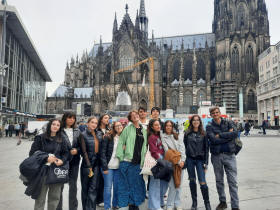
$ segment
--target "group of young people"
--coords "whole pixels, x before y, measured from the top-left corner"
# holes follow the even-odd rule
[[[80,170],[82,210],[95,210],[98,204],[104,202],[104,209],[145,209],[144,204],[146,198],[148,198],[148,210],[159,210],[165,208],[164,195],[168,194],[166,210],[176,209],[181,210],[181,191],[184,180],[184,169],[187,169],[192,200],[191,210],[197,210],[197,186],[196,177],[197,175],[206,210],[211,209],[209,198],[209,193],[206,180],[206,173],[208,165],[209,149],[212,154],[211,158],[216,178],[216,182],[220,203],[216,209],[221,210],[227,208],[224,186],[224,172],[226,172],[231,198],[231,206],[233,210],[239,210],[239,203],[237,189],[237,171],[234,147],[234,140],[237,136],[237,132],[233,122],[223,119],[218,107],[211,108],[210,113],[213,118],[204,131],[200,115],[193,115],[190,120],[190,124],[182,139],[176,131],[173,122],[169,120],[164,123],[160,118],[160,110],[157,106],[151,109],[151,120],[147,119],[147,110],[141,107],[128,113],[129,124],[124,128],[120,122],[116,121],[109,125],[110,116],[106,113],[99,118],[93,117],[88,118],[86,129],[81,133],[76,127],[76,115],[72,113],[65,113],[61,120],[57,119],[50,120],[45,133],[35,137],[29,155],[33,155],[38,150],[46,152],[50,155],[45,159],[46,163],[60,166],[69,161],[69,209],[74,210],[78,209],[77,190],[78,175]],[[38,196],[35,200],[35,210],[44,210],[46,196],[48,193],[48,210],[62,210],[64,183],[46,184],[46,176],[42,176],[43,186]],[[148,150],[156,161],[170,161],[174,170],[169,181],[149,176],[149,181],[145,184],[141,170],[145,161],[146,154]],[[80,167],[80,157],[82,157],[82,162]],[[148,190],[148,196],[145,195]]]

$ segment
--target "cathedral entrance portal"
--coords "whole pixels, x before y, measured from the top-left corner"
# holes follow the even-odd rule
[[[121,91],[117,93],[119,94],[118,95],[116,101],[117,110],[120,111],[129,111],[131,108],[131,98],[128,93],[127,91]]]

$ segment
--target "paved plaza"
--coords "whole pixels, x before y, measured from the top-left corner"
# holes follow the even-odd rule
[[[240,209],[245,210],[280,210],[280,157],[279,153],[280,149],[280,137],[272,135],[268,137],[264,137],[260,135],[255,135],[248,137],[242,137],[244,147],[238,156],[238,171],[239,187]],[[34,200],[24,194],[25,187],[19,179],[19,171],[18,167],[21,161],[27,157],[32,142],[25,140],[22,141],[21,145],[16,146],[17,138],[0,138],[0,184],[1,188],[0,193],[0,210],[33,210]],[[207,175],[207,179],[210,191],[210,197],[213,210],[219,202],[215,185],[215,179],[212,165],[210,163]],[[182,202],[183,209],[190,209],[191,203],[190,193],[188,186],[187,173],[185,170],[185,177],[183,185]],[[68,187],[64,187],[64,210],[68,209],[67,200],[67,193]],[[200,190],[198,190],[199,209],[204,209]],[[228,186],[226,186],[227,198],[228,205],[230,210],[230,199],[228,191]],[[80,184],[79,186],[79,200],[80,198]],[[81,210],[81,203],[79,203],[79,210]]]

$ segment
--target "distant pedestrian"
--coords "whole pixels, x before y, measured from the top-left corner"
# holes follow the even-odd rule
[[[244,135],[246,136],[250,135],[250,132],[251,126],[248,120],[246,120],[245,127],[244,126],[245,131]]]
[[[267,124],[265,120],[264,119],[262,123],[263,135],[266,135],[266,130]]]
[[[6,137],[8,137],[9,131],[9,123],[6,123],[5,128],[4,126],[5,130]]]
[[[20,131],[21,137],[24,137],[25,131],[26,126],[24,122],[23,121],[20,125]]]
[[[85,131],[87,127],[85,123],[84,122],[80,122],[78,127],[81,132],[84,132]]]
[[[14,125],[13,124],[9,124],[9,129],[8,127],[9,133],[9,137],[12,137],[14,130]]]
[[[15,130],[16,136],[19,136],[20,128],[20,127],[19,123],[16,123],[15,126]]]

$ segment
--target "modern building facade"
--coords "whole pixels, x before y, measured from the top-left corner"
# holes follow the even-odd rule
[[[244,100],[243,107],[245,113],[257,115],[256,96],[256,84],[258,80],[257,63],[257,56],[270,45],[269,24],[265,0],[238,0],[234,1],[214,0],[214,17],[212,33],[155,38],[148,28],[149,20],[146,13],[144,0],[141,0],[139,12],[133,24],[127,7],[122,21],[119,26],[116,16],[113,23],[112,42],[103,44],[101,38],[99,44],[95,44],[89,54],[85,52],[81,58],[71,58],[70,64],[66,64],[64,85],[73,88],[93,87],[91,106],[94,114],[110,110],[125,110],[134,109],[140,106],[149,107],[151,100],[151,78],[149,77],[152,66],[146,63],[116,74],[119,69],[125,68],[153,56],[154,62],[154,104],[164,109],[172,109],[179,113],[195,113],[201,102],[210,100],[213,104],[221,106],[226,105],[227,113],[239,115],[238,95],[241,86]],[[125,106],[119,106],[119,101],[124,102]],[[150,40],[147,35],[151,34]]]
[[[29,118],[36,117],[37,114],[43,114],[45,107],[45,88],[46,82],[50,82],[51,79],[34,45],[27,31],[24,26],[20,17],[15,7],[5,4],[4,0],[0,6],[0,16],[1,58],[4,58],[1,61],[2,70],[0,75],[2,83],[0,84],[1,100],[2,104],[1,109],[1,116],[3,124],[7,122],[17,122]]]
[[[259,124],[264,120],[268,120],[270,124],[274,126],[274,125],[279,126],[279,122],[280,100],[280,41],[278,44],[271,46],[261,54],[259,56],[258,67],[259,65],[259,82],[257,86],[257,96],[258,114],[258,118]]]

